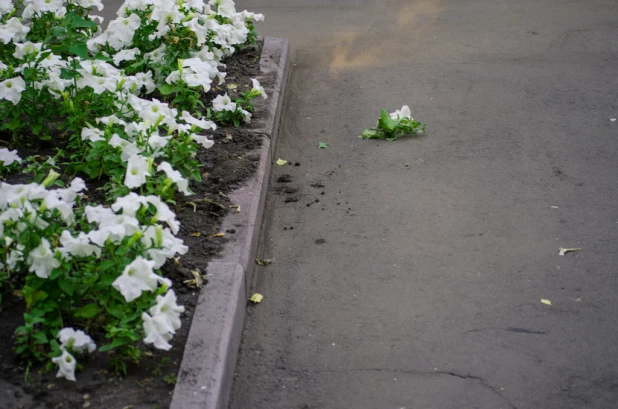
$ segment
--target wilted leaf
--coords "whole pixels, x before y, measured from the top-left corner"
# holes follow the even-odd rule
[[[289,162],[286,160],[282,160],[284,159],[279,158],[276,162],[277,165],[282,166],[287,164]]]
[[[196,237],[202,236],[201,235],[201,233],[199,232],[195,232],[191,234],[191,236]]]
[[[318,148],[322,148],[325,149],[329,147],[328,143],[320,142],[318,142]]]
[[[236,208],[236,213],[240,213],[241,209],[241,205],[237,204],[233,205],[228,206],[231,208]]]
[[[541,302],[544,304],[548,305],[552,305],[550,300],[546,299],[541,299]]]
[[[559,254],[560,256],[564,256],[565,254],[569,252],[573,252],[581,250],[581,248],[559,248]]]
[[[255,262],[260,266],[266,266],[270,264],[271,262],[271,260],[269,259],[256,259]]]
[[[556,206],[550,206],[550,208],[554,209],[558,209],[560,207]]]
[[[250,297],[250,301],[251,301],[256,304],[261,302],[263,300],[263,296],[257,292]]]
[[[227,89],[230,90],[234,90],[238,88],[239,86],[239,85],[234,83],[230,83],[228,84],[227,85]]]
[[[221,232],[219,233],[217,233],[211,236],[212,237],[224,237],[225,235],[225,233]]]

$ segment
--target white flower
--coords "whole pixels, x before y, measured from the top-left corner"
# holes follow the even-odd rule
[[[132,188],[136,188],[142,186],[146,181],[146,177],[151,175],[149,172],[149,163],[147,158],[140,155],[134,155],[129,158],[124,183],[126,187]]]
[[[30,55],[36,55],[41,49],[42,43],[33,43],[29,41],[25,43],[16,43],[15,46],[16,47],[13,56],[18,59],[24,59],[25,56]]]
[[[58,249],[68,258],[71,256],[80,257],[87,257],[94,254],[99,258],[101,254],[101,248],[95,245],[91,244],[88,235],[83,232],[79,232],[78,237],[74,238],[68,230],[64,230],[60,238],[60,242],[63,247]]]
[[[9,166],[15,162],[20,163],[21,163],[22,159],[17,155],[17,150],[10,151],[6,148],[2,148],[1,150],[0,148],[0,160],[2,166]]]
[[[103,131],[95,128],[91,128],[87,127],[83,128],[81,134],[82,140],[88,140],[92,142],[98,142],[96,141],[106,140],[101,136],[105,135]]]
[[[116,147],[120,147],[122,151],[121,156],[122,161],[128,161],[131,157],[137,155],[143,151],[143,147],[138,147],[136,143],[130,142],[127,140],[119,137],[118,134],[114,134],[108,142],[111,146]]]
[[[109,208],[104,207],[101,205],[94,207],[90,206],[86,206],[85,210],[85,214],[89,223],[100,223],[107,219],[114,217],[115,213]]]
[[[152,62],[159,63],[163,62],[165,57],[166,44],[165,46],[164,42],[161,46],[154,50],[148,53],[144,54],[144,58]]]
[[[140,54],[140,49],[138,48],[135,48],[131,49],[127,49],[120,51],[113,56],[113,60],[116,65],[117,65],[121,64],[119,63],[126,60],[130,61],[135,60],[136,56]]]
[[[89,238],[96,244],[101,245],[100,242],[105,237],[104,241],[108,238],[115,243],[122,241],[125,237],[132,236],[139,228],[139,221],[134,217],[122,214],[118,215],[114,214],[113,216],[102,221],[99,225],[99,229],[102,235],[100,238],[96,235],[89,235]]]
[[[145,198],[131,191],[128,195],[121,197],[117,198],[114,204],[111,206],[113,210],[117,212],[121,210],[123,215],[128,216],[134,217],[141,206],[147,203]]]
[[[30,266],[29,271],[34,273],[41,278],[48,278],[52,270],[60,266],[60,262],[55,257],[51,250],[51,245],[47,239],[43,238],[37,247],[30,251],[27,258],[27,262]]]
[[[150,313],[153,318],[162,320],[164,324],[162,327],[167,329],[167,332],[175,333],[175,331],[181,327],[180,314],[185,311],[185,307],[177,305],[177,298],[174,291],[169,289],[164,296],[157,295],[156,300],[156,305],[150,308]]]
[[[187,111],[182,111],[181,119],[183,119],[186,123],[194,125],[202,129],[207,129],[216,130],[216,124],[212,121],[204,119],[198,119],[194,117]]]
[[[0,42],[7,44],[11,42],[11,41],[18,42],[24,41],[28,32],[30,31],[30,27],[23,25],[18,18],[12,17],[8,22],[4,24],[0,24]]]
[[[209,139],[204,135],[200,135],[192,133],[191,135],[190,133],[190,138],[200,144],[206,149],[210,148],[214,145],[214,141]]]
[[[18,76],[18,77],[8,79],[0,82],[0,99],[5,99],[12,102],[15,105],[17,105],[21,99],[21,93],[26,89],[26,85],[24,79]]]
[[[252,115],[249,111],[242,109],[241,112],[243,116],[246,123],[250,123],[251,121]]]
[[[171,349],[171,344],[168,343],[174,336],[165,329],[165,322],[160,318],[154,318],[145,312],[142,314],[143,328],[146,335],[143,341],[147,344],[153,344],[155,348],[165,350]]]
[[[411,112],[408,106],[404,105],[401,109],[402,110],[397,110],[394,112],[390,114],[390,118],[396,120],[404,118],[411,120],[413,119],[411,116]]]
[[[96,345],[91,338],[91,337],[81,330],[75,330],[69,327],[66,327],[59,331],[57,336],[60,342],[63,349],[70,349],[76,352],[82,352],[85,350],[92,352],[96,349]]]
[[[108,28],[100,37],[116,50],[120,50],[125,47],[132,45],[134,32],[141,26],[141,18],[136,14],[132,14],[127,17],[120,17],[111,21]]]
[[[72,224],[74,216],[72,205],[72,200],[66,201],[60,195],[63,193],[73,196],[74,192],[63,192],[61,189],[49,191],[47,195],[44,200],[45,206],[50,210],[58,210],[61,215],[62,219],[67,223]]]
[[[173,169],[171,165],[167,162],[162,162],[157,168],[157,169],[165,172],[168,178],[172,180],[172,182],[176,184],[180,192],[187,196],[193,194],[188,189],[188,180],[182,176],[182,174],[178,171]]]
[[[163,103],[156,99],[151,100],[153,101],[142,100],[142,109],[139,113],[140,118],[145,121],[151,121],[153,124],[158,122],[162,116],[164,120],[171,121],[175,121],[177,114],[177,110],[169,108],[168,104]]]
[[[6,14],[12,11],[14,7],[12,0],[0,0],[0,15],[5,14]]]
[[[235,103],[231,101],[230,97],[226,93],[224,96],[220,95],[218,96],[212,101],[213,105],[213,109],[218,112],[221,111],[227,110],[228,111],[235,111],[236,109],[236,105]]]
[[[170,210],[168,205],[161,200],[160,197],[154,195],[150,195],[145,197],[148,203],[152,204],[156,208],[156,213],[154,217],[155,220],[161,222],[165,222],[170,228],[174,234],[177,234],[180,226],[180,223],[176,220],[176,216],[174,212]]]
[[[265,99],[267,99],[267,96],[263,87],[262,87],[257,79],[251,79],[253,85],[252,92],[253,93],[261,95]]]
[[[168,228],[163,229],[158,225],[151,225],[145,230],[141,240],[145,247],[150,247],[146,252],[149,257],[155,262],[155,268],[160,268],[165,264],[166,260],[171,258],[178,254],[183,255],[188,252],[188,247],[184,244],[182,240],[174,236]]]
[[[171,283],[169,280],[155,274],[153,268],[155,263],[138,256],[135,260],[125,267],[122,274],[111,285],[120,292],[127,302],[131,302],[140,296],[143,291],[155,291],[159,282],[169,287]]]
[[[148,139],[148,144],[155,150],[161,149],[165,147],[169,142],[170,139],[171,141],[172,136],[168,136],[164,137],[160,135],[156,130]]]
[[[76,177],[71,181],[70,185],[70,189],[74,191],[75,192],[80,192],[83,190],[87,190],[87,188],[82,178]]]
[[[102,0],[70,0],[69,3],[76,3],[80,6],[84,8],[89,8],[96,7],[99,11],[103,10],[104,7],[101,1]]]
[[[63,377],[71,381],[76,381],[75,375],[76,363],[75,359],[66,349],[62,349],[62,355],[57,357],[53,357],[52,360],[53,363],[59,366],[59,369],[56,376],[59,378]]]

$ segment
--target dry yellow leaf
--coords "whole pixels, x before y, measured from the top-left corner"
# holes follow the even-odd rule
[[[224,237],[225,235],[225,233],[221,232],[219,233],[217,233],[211,236],[212,237]]]
[[[256,304],[261,302],[263,300],[263,296],[257,292],[250,297],[250,301],[251,301]]]
[[[282,166],[287,164],[289,162],[286,160],[282,160],[284,159],[279,158],[276,162],[277,165]]]
[[[559,248],[559,254],[560,256],[564,256],[565,254],[569,252],[573,252],[581,250],[581,248]]]
[[[541,299],[541,302],[544,304],[548,305],[552,305],[550,300],[546,299]]]
[[[269,259],[256,259],[255,262],[260,266],[266,266],[270,264],[271,262],[271,260]]]
[[[196,237],[202,236],[201,235],[201,233],[199,232],[195,232],[191,234],[191,236]]]

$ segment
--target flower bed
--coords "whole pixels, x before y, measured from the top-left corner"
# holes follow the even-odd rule
[[[4,247],[0,248],[2,311],[23,311],[23,323],[15,330],[14,355],[25,372],[22,377],[38,378],[43,366],[72,381],[78,368],[105,360],[111,363],[110,371],[126,373],[136,366],[131,363],[149,361],[152,375],[165,375],[172,385],[174,374],[153,350],[169,350],[182,327],[184,307],[178,301],[180,281],[198,284],[202,276],[180,257],[199,240],[203,244],[215,231],[197,225],[195,210],[218,218],[230,204],[212,188],[226,187],[218,178],[221,156],[210,154],[214,141],[203,133],[208,131],[227,143],[218,154],[235,145],[234,159],[222,158],[230,166],[243,150],[260,144],[240,131],[228,133],[216,129],[217,125],[238,125],[251,119],[254,97],[266,95],[255,79],[248,88],[240,79],[226,86],[233,98],[221,92],[226,73],[221,61],[255,40],[252,22],[262,17],[248,12],[236,13],[232,1],[187,1],[171,2],[127,0],[105,32],[100,33],[91,9],[103,7],[97,0],[8,2],[0,0],[0,121],[3,138],[18,150],[0,149],[1,173],[12,182],[0,185],[0,226],[3,230]],[[90,372],[88,382],[112,379],[97,366],[98,373]],[[49,156],[24,156],[25,151],[54,152]],[[14,380],[15,366],[1,359],[5,369],[11,369],[13,375],[2,376]],[[180,220],[188,222],[191,232],[180,230]],[[13,313],[2,330],[15,325]],[[49,381],[44,373],[38,381]]]

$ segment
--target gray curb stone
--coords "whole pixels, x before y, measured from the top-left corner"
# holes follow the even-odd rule
[[[260,60],[260,82],[269,85],[266,89],[268,99],[256,102],[256,112],[261,113],[251,125],[250,132],[265,136],[260,152],[260,159],[257,171],[243,186],[230,194],[231,201],[240,205],[241,212],[227,215],[222,224],[222,231],[234,228],[237,232],[231,236],[220,256],[209,262],[206,270],[208,283],[201,291],[194,313],[170,409],[227,409],[243,324],[247,299],[247,281],[252,272],[270,172],[288,75],[289,61],[289,42],[284,39],[265,37]]]

